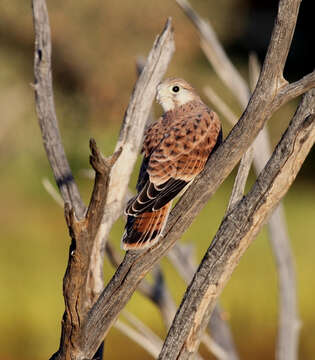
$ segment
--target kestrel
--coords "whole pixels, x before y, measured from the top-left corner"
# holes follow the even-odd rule
[[[208,108],[202,101],[192,86],[182,79],[171,78],[164,81],[158,85],[156,98],[164,110],[163,115],[146,130],[142,150],[144,155],[136,187],[138,194],[129,201],[126,209],[127,221],[122,241],[122,248],[126,250],[140,250],[150,247],[159,240],[166,223],[173,199],[194,180],[197,175],[203,170],[209,156],[222,141],[221,123],[216,113]]]

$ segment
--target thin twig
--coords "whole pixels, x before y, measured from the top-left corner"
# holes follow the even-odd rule
[[[42,184],[45,189],[47,192],[59,206],[64,207],[64,202],[62,198],[55,188],[49,180],[48,178],[44,177],[42,180]]]
[[[251,145],[242,158],[238,169],[237,175],[235,179],[232,191],[227,209],[227,213],[228,212],[234,207],[236,203],[242,199],[244,192],[245,187],[251,166],[253,158],[253,149]]]
[[[235,88],[237,91],[239,101],[243,104],[244,108],[247,105],[248,93],[247,85],[226,54],[222,46],[217,37],[215,32],[210,24],[199,16],[192,8],[187,0],[176,0],[177,3],[196,26],[203,39],[201,46],[207,56],[212,64],[215,70],[220,76],[229,88]]]
[[[252,163],[254,156],[254,152],[255,142],[253,143],[242,157],[234,183],[231,195],[227,209],[227,213],[231,210],[238,201],[240,201],[243,196],[247,180]],[[257,57],[252,53],[249,58],[249,77],[250,89],[252,93],[255,88],[258,81],[260,70]]]
[[[204,89],[205,94],[213,105],[218,111],[231,125],[235,125],[236,121],[237,122],[238,118],[230,108],[225,102],[215,91],[210,85],[207,85]]]
[[[149,339],[154,343],[159,344],[160,350],[163,342],[160,337],[157,335],[147,326],[141,321],[137,318],[131,313],[125,310],[122,312],[122,316],[143,335]]]
[[[141,333],[130,326],[119,320],[117,320],[114,326],[146,351],[155,358],[157,357],[159,353],[162,346],[162,341],[161,339],[159,343],[153,342]]]

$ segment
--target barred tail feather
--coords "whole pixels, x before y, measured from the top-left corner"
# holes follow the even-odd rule
[[[150,212],[145,212],[136,216],[128,216],[124,235],[123,235],[121,247],[125,250],[140,250],[145,249],[150,247],[157,242],[165,226],[169,213],[171,206],[171,202],[156,211]]]

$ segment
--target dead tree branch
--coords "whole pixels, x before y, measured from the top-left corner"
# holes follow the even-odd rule
[[[314,86],[315,82],[314,72],[293,84],[288,84],[283,78],[283,69],[293,34],[299,6],[299,0],[281,0],[277,19],[268,51],[256,89],[244,113],[225,141],[210,158],[204,171],[173,209],[165,233],[165,238],[153,247],[142,252],[127,252],[124,259],[111,280],[91,309],[90,294],[87,290],[91,272],[95,279],[99,279],[101,246],[106,233],[121,210],[127,185],[122,183],[119,187],[113,180],[128,182],[131,168],[122,174],[118,169],[134,162],[142,135],[145,121],[148,116],[157,85],[164,73],[174,48],[170,20],[154,45],[145,68],[138,81],[128,108],[116,150],[122,148],[121,155],[111,171],[112,165],[119,155],[117,150],[111,161],[105,161],[92,141],[91,146],[92,155],[91,163],[96,172],[94,188],[89,207],[87,211],[81,200],[63,150],[54,109],[51,76],[51,46],[47,10],[44,0],[33,0],[33,12],[36,37],[35,46],[35,91],[37,111],[47,153],[63,198],[66,203],[65,211],[72,241],[64,284],[66,310],[63,322],[60,349],[52,358],[84,360],[92,358],[112,325],[140,282],[147,273],[184,232],[213,193],[233,169],[265,123],[280,106]],[[279,165],[273,178],[269,179],[274,168],[270,168],[264,183],[258,180],[251,193],[235,206],[222,223],[223,234],[211,248],[211,256],[217,256],[219,266],[221,259],[230,259],[228,271],[221,264],[211,277],[219,277],[221,281],[210,288],[211,299],[215,299],[225,282],[227,274],[232,270],[241,253],[233,253],[238,240],[240,249],[244,250],[248,241],[254,236],[271,209],[291,184],[313,141],[314,135],[314,116],[309,116],[303,126],[299,127],[293,142],[294,148],[284,142],[296,129],[290,128],[278,147],[287,146],[274,154]],[[234,246],[223,247],[222,257],[218,257],[222,236],[232,230],[237,239]],[[196,307],[189,317],[198,313],[199,320],[205,321],[210,313],[208,290],[206,299],[201,308]],[[175,353],[189,333],[190,323],[186,317],[186,326],[179,328],[182,338],[174,349]],[[201,338],[196,331],[188,353],[193,353]],[[100,224],[105,205],[106,222],[95,242],[95,236]],[[251,216],[254,226],[247,221],[243,228],[235,228],[238,221],[243,222]],[[172,330],[176,323],[176,318],[163,349],[172,341]],[[202,283],[200,297],[207,284]],[[203,323],[198,325],[198,332],[202,330]],[[234,212],[240,205],[242,212]],[[288,177],[289,169],[293,175]],[[179,311],[177,319],[182,315]],[[97,295],[97,285],[94,289]]]
[[[199,344],[201,334],[208,322],[213,308],[219,295],[234,269],[238,263],[240,258],[258,232],[270,213],[270,209],[276,206],[291,185],[314,142],[315,136],[315,90],[311,90],[304,97],[296,113],[268,163],[251,190],[231,211],[224,219],[195,276],[186,293],[169,332],[161,353],[158,359],[189,359],[196,350]]]
[[[141,140],[144,124],[151,107],[157,84],[161,80],[174,49],[174,45],[170,20],[169,19],[162,34],[155,42],[142,75],[137,83],[129,106],[127,110],[124,122],[114,156],[109,160],[104,159],[97,148],[95,142],[91,140],[91,164],[96,173],[93,191],[88,209],[84,206],[75,183],[62,145],[54,106],[51,70],[51,43],[49,22],[46,4],[44,0],[33,0],[33,16],[35,32],[35,61],[34,65],[35,81],[34,86],[37,112],[47,155],[52,167],[58,185],[65,204],[65,215],[72,241],[70,248],[68,265],[64,279],[64,293],[66,310],[63,319],[60,347],[57,353],[53,355],[53,359],[75,359],[80,357],[81,341],[81,333],[83,321],[98,295],[97,287],[102,281],[100,261],[95,261],[92,250],[97,248],[97,257],[102,258],[102,250],[95,245],[95,240],[103,215],[108,193],[111,169],[114,164],[119,157],[124,158],[124,166],[131,172],[133,164],[129,156],[136,157]],[[118,196],[122,194],[124,188],[117,189],[117,184],[110,189],[115,188]],[[122,166],[123,162],[119,161],[118,168]],[[125,180],[127,185],[129,174]],[[90,359],[96,353],[96,348]],[[119,179],[123,178],[120,173]]]
[[[156,87],[162,79],[175,49],[171,19],[169,18],[161,34],[157,37],[149,54],[145,65],[138,78],[128,105],[120,131],[119,138],[114,151],[122,147],[122,153],[112,170],[108,196],[101,225],[99,229],[92,254],[92,262],[93,266],[89,271],[89,276],[94,287],[95,294],[99,295],[104,288],[103,279],[103,260],[102,251],[105,247],[105,243],[112,226],[121,214],[124,206],[125,206],[129,180],[141,146],[144,129],[147,121],[151,116],[151,108],[156,92]]]
[[[88,209],[85,208],[74,180],[62,144],[54,104],[51,69],[51,41],[48,14],[45,1],[33,0],[33,17],[35,32],[35,45],[34,66],[35,82],[34,87],[36,108],[44,144],[48,158],[55,176],[56,182],[60,190],[65,206],[65,215],[72,241],[70,247],[68,264],[64,280],[64,287],[65,311],[62,324],[62,332],[59,351],[55,356],[68,356],[76,351],[78,336],[80,329],[80,321],[87,313],[94,301],[90,296],[89,289],[87,285],[87,272],[90,262],[90,256],[95,236],[101,220],[106,199],[108,186],[110,168],[118,157],[118,151],[109,161],[104,159],[98,150],[95,141],[91,141],[90,145],[92,154],[90,160],[96,174],[93,192]]]
[[[239,359],[230,329],[227,323],[221,319],[221,310],[218,304],[217,304],[214,309],[209,325],[211,337],[206,333],[202,336],[201,341],[209,350],[212,353],[220,360],[237,360]],[[197,269],[197,267],[192,258],[192,251],[193,249],[191,245],[185,246],[185,247],[178,244],[175,244],[173,248],[167,253],[168,257],[178,272],[188,285],[190,283]]]
[[[121,156],[113,168],[111,174],[111,180],[109,194],[104,214],[99,236],[106,237],[110,228],[120,215],[125,204],[125,197],[128,187],[129,179],[139,152],[146,122],[150,114],[151,107],[156,94],[156,88],[165,73],[175,48],[173,37],[173,32],[171,22],[169,18],[160,36],[158,36],[148,57],[145,65],[137,81],[121,127],[118,141],[115,149],[122,147],[123,149]]]
[[[123,261],[91,310],[84,327],[82,343],[84,344],[82,353],[86,359],[90,356],[107,333],[120,312],[130,298],[138,284],[145,275],[185,231],[198,213],[221,183],[230,173],[271,115],[278,108],[274,104],[278,97],[282,77],[282,72],[294,30],[300,1],[296,0],[281,0],[278,16],[263,68],[255,91],[244,113],[225,141],[210,158],[205,169],[198,177],[176,205],[170,215],[169,221],[166,227],[164,239],[151,248],[141,252],[127,252]],[[309,82],[305,88],[312,88],[315,84],[309,77]]]
[[[207,48],[207,53],[216,72],[218,73],[220,77],[229,88],[235,89],[239,101],[245,108],[248,102],[249,92],[246,83],[234,66],[228,57],[217,37],[215,32],[210,24],[200,17],[197,14],[192,8],[187,0],[176,0],[179,6],[183,9],[185,13],[192,21],[196,26],[200,34],[205,41],[201,43]]]
[[[152,271],[153,280],[154,280],[152,284],[145,279],[142,280],[138,286],[137,290],[144,296],[150,300],[156,305],[160,312],[167,331],[171,325],[176,312],[176,306],[174,301],[165,283],[164,276],[161,268],[157,265]],[[112,246],[109,241],[107,241],[105,247],[107,257],[112,265],[117,268],[123,259],[119,255]]]
[[[54,104],[51,69],[51,39],[49,22],[47,9],[44,1],[39,1],[33,0],[33,14],[35,34],[34,71],[35,79],[34,84],[36,109],[44,146],[58,186],[65,203],[70,203],[79,218],[82,218],[86,209],[81,198],[64,151],[58,125]]]
[[[282,264],[282,266],[277,266],[277,273],[279,281],[279,306],[284,306],[286,311],[279,307],[279,319],[278,336],[276,350],[276,360],[293,360],[297,358],[298,347],[298,333],[297,329],[298,317],[296,287],[293,258],[291,252],[289,239],[286,230],[283,208],[281,202],[275,211],[271,216],[268,223],[271,245],[278,264]],[[187,0],[179,0],[178,3],[200,32],[202,39],[201,46],[217,74],[228,87],[238,100],[243,109],[246,105],[246,91],[243,90],[247,87],[245,82],[241,76],[235,76],[237,69],[227,60],[228,58],[222,46],[216,37],[210,24],[202,19],[192,8]],[[271,155],[271,149],[268,132],[265,126],[257,137],[253,145],[254,155],[254,165],[256,174],[260,173],[267,162]],[[302,88],[305,80],[304,78],[293,84],[287,84],[284,80],[282,89],[279,92],[279,101],[281,101],[281,94],[285,93],[286,100],[290,94],[291,88],[294,92]],[[251,78],[258,78],[260,70],[258,65],[253,56],[250,56],[250,72]],[[249,150],[242,159],[236,182],[240,182],[238,178],[244,168],[244,162],[248,167],[251,156]],[[241,198],[241,189],[247,179],[243,177],[243,183],[238,189],[234,186],[232,197],[230,201],[229,208],[234,205],[232,200],[236,191],[239,195],[234,198]],[[222,105],[222,101],[218,102],[214,101],[215,106],[220,105],[220,109],[226,110],[226,106]],[[207,94],[213,97],[214,93],[207,89]],[[257,81],[251,84],[251,90],[253,91]],[[307,75],[307,77],[313,77],[314,73]],[[226,116],[228,120],[232,118],[231,116]],[[232,113],[225,110],[225,114]],[[234,82],[229,80],[234,78]],[[239,86],[234,86],[239,82]]]

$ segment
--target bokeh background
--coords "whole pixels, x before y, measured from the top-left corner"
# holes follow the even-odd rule
[[[63,312],[62,279],[67,261],[69,240],[62,210],[42,187],[42,178],[47,177],[53,182],[52,174],[44,152],[34,109],[33,91],[30,85],[33,80],[33,33],[30,1],[2,0],[0,7],[0,165],[1,181],[0,232],[1,236],[0,259],[0,360],[33,360],[46,359],[58,348],[61,317]],[[94,137],[106,156],[112,153],[121,123],[136,77],[135,62],[138,55],[147,55],[157,34],[161,31],[167,17],[172,16],[175,30],[176,50],[167,75],[183,77],[194,85],[201,94],[204,86],[210,83],[238,115],[241,111],[232,95],[216,77],[199,47],[198,34],[173,0],[148,1],[144,0],[105,1],[90,0],[74,1],[48,0],[53,42],[53,71],[56,107],[64,144],[73,172],[86,202],[92,187],[92,181],[85,177],[83,170],[88,168],[88,139]],[[221,301],[230,324],[242,359],[273,359],[277,321],[277,285],[274,261],[265,228],[244,256],[223,293]],[[315,347],[314,275],[315,233],[315,214],[314,151],[312,151],[284,201],[288,227],[296,263],[301,324],[300,359],[307,360],[314,359]],[[249,50],[256,50],[262,61],[269,37],[278,1],[230,0],[215,1],[191,0],[192,5],[202,16],[210,19],[220,39],[244,77],[248,77],[247,62]],[[234,173],[221,187],[193,224],[181,241],[195,244],[195,261],[199,261],[216,231],[226,208],[233,180]],[[314,63],[312,52],[313,37],[311,1],[304,1],[286,72],[287,79],[294,80],[312,70]],[[116,330],[112,329],[106,342],[105,359],[151,359],[148,354]],[[126,308],[131,311],[163,338],[165,331],[157,309],[139,294],[135,294]],[[293,102],[275,114],[269,123],[273,146],[277,143],[295,109],[297,102]],[[165,271],[167,283],[178,304],[186,287],[167,260],[163,259],[161,264]],[[124,222],[120,219],[112,231],[111,238],[118,250]],[[112,267],[106,263],[104,271],[106,281],[114,274]],[[224,134],[228,133],[230,126],[224,121]],[[162,111],[155,106],[156,116]],[[136,174],[130,184],[134,188]],[[213,358],[204,352],[205,358]],[[250,184],[255,179],[251,174]]]

